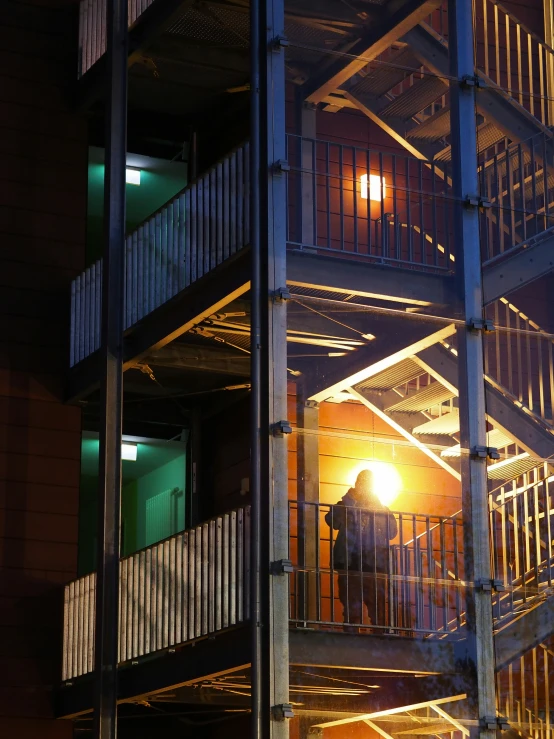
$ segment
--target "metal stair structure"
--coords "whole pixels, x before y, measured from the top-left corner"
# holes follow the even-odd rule
[[[446,23],[444,17],[446,11],[441,9],[413,27],[370,64],[353,74],[336,92],[338,97],[342,96],[354,103],[411,152],[426,159],[445,162],[450,159],[449,135],[450,129],[448,40],[444,37]],[[539,134],[551,135],[550,127],[553,123],[544,103],[532,101],[532,93],[540,96],[539,86],[533,87],[533,80],[524,79],[520,59],[516,70],[510,55],[510,45],[493,63],[494,47],[487,38],[486,44],[481,41],[488,29],[484,18],[476,25],[477,43],[485,49],[476,58],[476,83],[480,89],[477,97],[479,153],[484,152],[507,139],[511,142],[524,142]],[[519,46],[529,47],[539,59],[525,71],[527,76],[541,73],[537,65],[551,63],[554,52],[495,0],[487,0],[484,6],[487,13],[496,17],[496,44],[500,33],[519,36]]]
[[[545,231],[554,224],[549,217],[554,201],[554,114],[544,87],[545,71],[554,65],[554,51],[536,36],[495,0],[485,0],[476,20],[477,51],[474,83],[478,86],[476,123],[481,198],[493,207],[485,214],[494,243],[486,246],[483,257],[485,261]],[[429,163],[435,175],[450,183],[450,121],[448,41],[444,36],[446,10],[442,8],[414,26],[371,62],[356,71],[333,93],[338,105],[347,104],[359,109],[414,156]],[[405,216],[396,213],[395,218],[401,227]],[[495,31],[495,45],[488,36],[491,28]],[[518,55],[514,61],[512,52],[517,49]]]

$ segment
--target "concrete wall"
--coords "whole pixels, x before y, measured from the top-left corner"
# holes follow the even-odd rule
[[[62,404],[68,353],[69,283],[84,264],[87,134],[84,120],[71,110],[67,97],[68,85],[74,80],[76,31],[74,26],[76,6],[64,0],[3,0],[0,29],[0,555],[0,737],[55,739],[71,736],[71,724],[53,721],[52,697],[60,674],[62,585],[75,576],[77,561],[77,520],[80,442],[80,409]]]

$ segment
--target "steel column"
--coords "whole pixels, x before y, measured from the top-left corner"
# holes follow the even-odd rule
[[[471,719],[479,719],[496,715],[492,610],[490,591],[477,587],[478,582],[491,582],[486,461],[472,456],[472,450],[478,446],[486,446],[486,416],[482,334],[465,327],[459,329],[459,383],[460,427],[462,455],[462,495],[464,518],[466,569],[467,577],[476,585],[468,591],[468,641],[471,670],[469,695]],[[478,194],[475,85],[461,83],[464,77],[471,81],[475,76],[472,6],[471,0],[448,0],[449,26],[450,73],[457,81],[451,82],[452,180],[457,203],[456,211],[457,255],[457,272],[460,293],[463,297],[466,323],[483,316],[483,298],[479,233],[479,214],[477,208],[465,206],[465,199]],[[493,739],[494,731],[480,730],[481,739]]]
[[[127,0],[106,0],[108,70],[107,141],[105,167],[105,199],[104,204],[105,248],[103,270],[101,404],[99,491],[95,664],[95,713],[94,736],[98,739],[115,739],[117,732],[117,688],[120,530],[122,408],[122,385],[124,296],[126,124],[127,126],[127,59],[128,11]]]
[[[271,575],[271,563],[288,557],[287,452],[286,439],[273,433],[276,423],[286,418],[286,310],[284,301],[277,299],[278,289],[286,287],[286,217],[285,176],[276,164],[285,160],[284,51],[279,42],[284,35],[284,6],[282,0],[266,0],[260,3],[251,3],[251,175],[252,327],[251,331],[252,373],[251,455],[252,553],[252,734],[255,739],[285,739],[288,735],[287,723],[273,707],[288,703],[288,581],[285,575]]]

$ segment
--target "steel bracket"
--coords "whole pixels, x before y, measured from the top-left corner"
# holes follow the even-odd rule
[[[494,332],[495,328],[493,321],[490,319],[477,318],[473,318],[468,321],[467,326],[469,330],[474,331],[482,331],[485,333],[489,333]]]
[[[500,459],[500,455],[496,447],[479,446],[475,446],[472,450],[471,457],[478,459],[485,459],[498,460]]]
[[[500,730],[504,731],[509,730],[510,726],[508,719],[502,716],[485,716],[480,719],[480,728],[491,731],[496,731]]]
[[[282,420],[275,423],[272,428],[273,436],[277,437],[281,437],[286,434],[292,434],[292,427],[290,423],[286,420]]]
[[[485,89],[487,86],[486,82],[478,75],[464,75],[460,80],[460,86],[466,89],[470,88]]]
[[[319,407],[319,402],[315,400],[310,399],[305,402],[305,407],[309,408],[318,409]]]
[[[489,580],[485,579],[475,581],[475,589],[484,592],[505,592],[506,588],[502,580],[496,579]]]
[[[492,207],[491,202],[487,199],[479,195],[467,195],[464,201],[464,205],[467,207],[477,207],[483,209],[487,209]]]
[[[273,298],[274,302],[284,302],[292,299],[292,296],[290,292],[287,287],[281,287],[274,291]]]
[[[277,52],[281,50],[290,46],[290,42],[286,37],[282,36],[276,36],[271,42],[271,47],[274,52]]]
[[[287,559],[278,560],[271,563],[271,574],[276,575],[294,574],[294,568],[291,560]]]
[[[286,160],[277,160],[272,167],[274,173],[277,174],[288,173],[291,169],[289,162]]]
[[[290,719],[294,718],[294,714],[292,706],[290,703],[286,703],[273,706],[271,710],[272,710],[272,715],[274,720],[279,721],[283,721],[286,719]]]

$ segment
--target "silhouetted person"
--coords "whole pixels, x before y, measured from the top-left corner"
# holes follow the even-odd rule
[[[326,523],[338,532],[333,548],[332,568],[339,571],[339,598],[344,608],[344,622],[353,626],[352,630],[357,631],[357,624],[363,624],[363,604],[367,607],[369,623],[379,626],[386,626],[386,607],[390,541],[397,536],[397,526],[395,518],[388,508],[381,503],[375,492],[373,473],[369,470],[363,470],[358,476],[355,484],[325,516]]]

